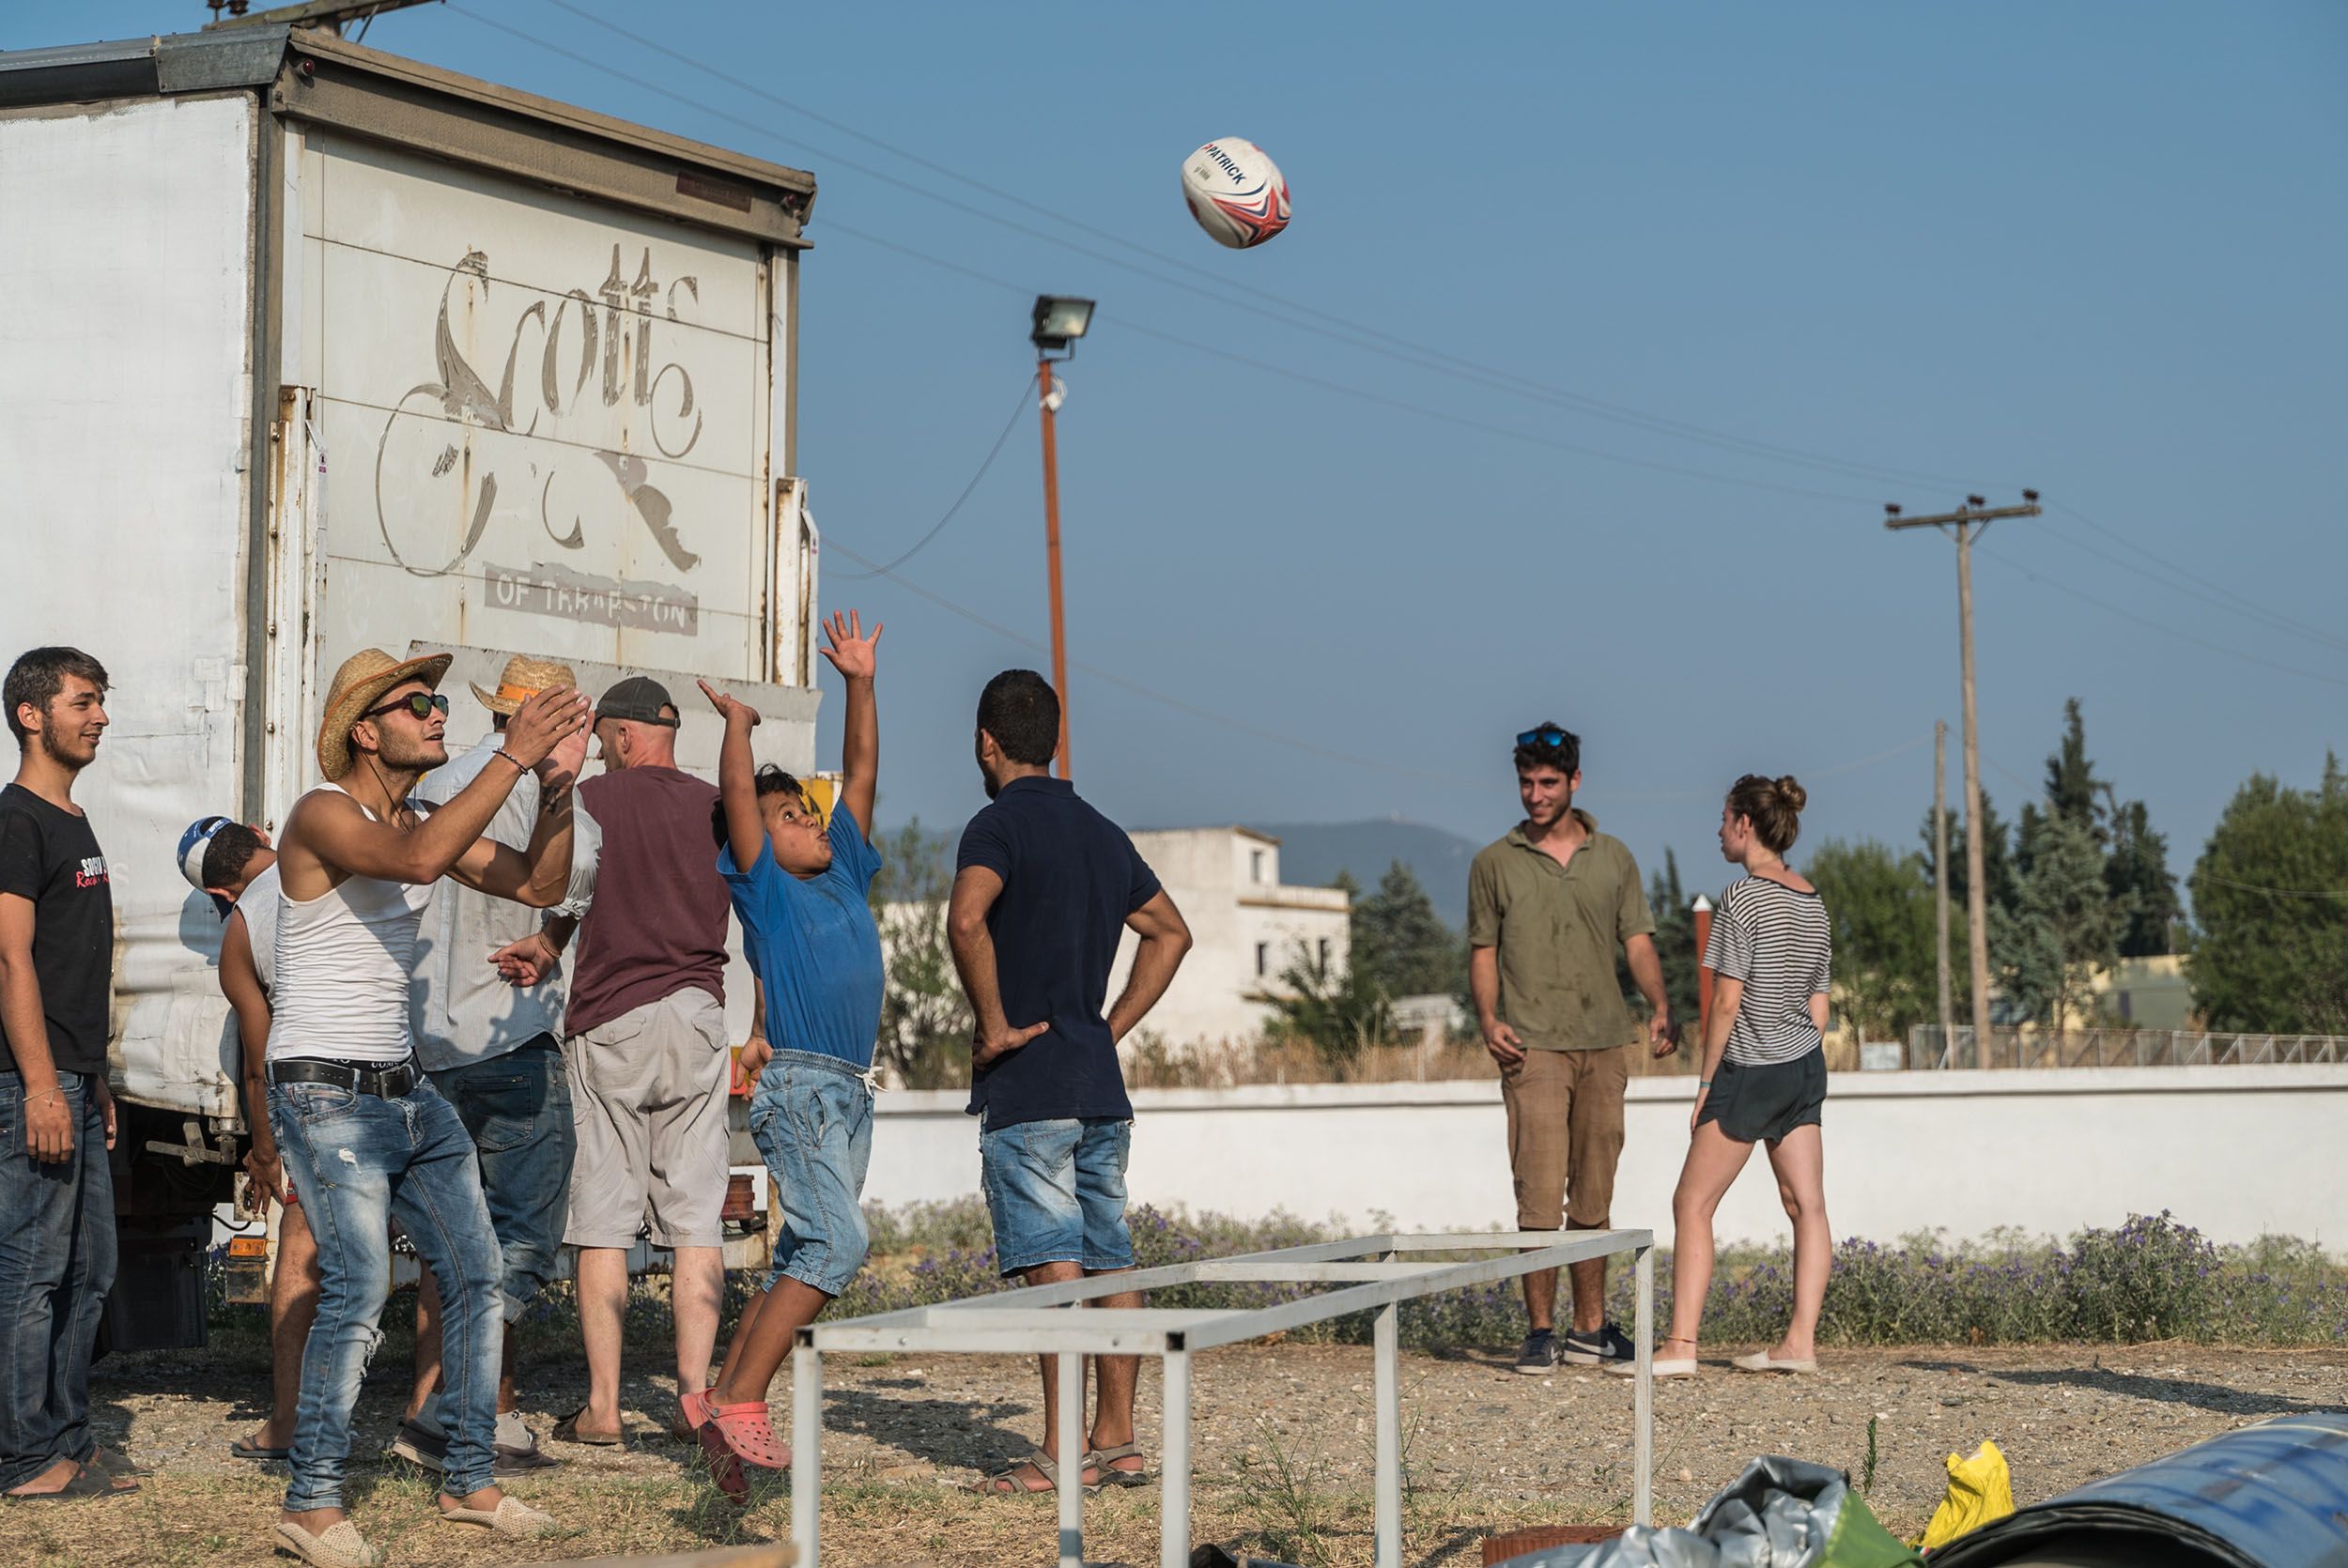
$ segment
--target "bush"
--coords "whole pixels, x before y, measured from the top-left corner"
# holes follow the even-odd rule
[[[1835,1249],[1820,1328],[1821,1341],[1837,1345],[2134,1343],[2167,1339],[2260,1346],[2326,1345],[2348,1340],[2348,1270],[2312,1243],[2273,1236],[2245,1247],[2219,1247],[2166,1213],[2077,1234],[2067,1245],[2005,1232],[1954,1246],[1929,1232],[1889,1245],[1853,1238]],[[983,1201],[974,1197],[894,1209],[868,1207],[873,1258],[829,1312],[836,1318],[900,1310],[1003,1290]],[[1137,1267],[1146,1268],[1333,1239],[1342,1232],[1278,1212],[1256,1222],[1140,1206],[1128,1213]],[[1702,1331],[1710,1344],[1774,1342],[1792,1310],[1792,1258],[1785,1248],[1741,1245],[1719,1249]],[[1403,1302],[1398,1326],[1403,1345],[1423,1350],[1512,1347],[1525,1329],[1518,1284],[1508,1281]],[[1152,1304],[1170,1308],[1259,1306],[1294,1299],[1321,1287],[1265,1284],[1197,1284],[1153,1292]],[[577,1312],[567,1284],[556,1284],[522,1325],[532,1358],[560,1357],[577,1345]],[[665,1285],[645,1282],[630,1292],[629,1341],[666,1342]],[[1372,1334],[1369,1314],[1302,1326],[1289,1336],[1303,1342],[1365,1344]],[[236,1335],[266,1322],[264,1308],[225,1304],[215,1274],[208,1284],[213,1328]],[[1611,1274],[1609,1314],[1628,1328],[1634,1314],[1634,1273],[1618,1266]],[[1655,1314],[1659,1335],[1671,1315],[1670,1253],[1657,1249]],[[730,1324],[763,1279],[743,1273],[730,1277],[725,1316]],[[408,1312],[394,1306],[383,1324],[397,1338]]]

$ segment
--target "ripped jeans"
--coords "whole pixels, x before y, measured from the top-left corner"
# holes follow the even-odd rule
[[[437,1279],[442,1300],[442,1391],[438,1413],[448,1437],[442,1492],[460,1498],[491,1484],[502,1342],[501,1253],[478,1177],[476,1148],[456,1110],[424,1079],[404,1097],[385,1098],[316,1083],[271,1084],[268,1091],[270,1118],[286,1169],[317,1241],[322,1293],[303,1357],[285,1509],[293,1512],[340,1506],[353,1411],[392,1281],[388,1222],[395,1217]]]

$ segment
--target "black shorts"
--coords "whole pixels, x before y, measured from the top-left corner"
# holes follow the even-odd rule
[[[1775,1142],[1799,1126],[1819,1125],[1828,1084],[1823,1050],[1814,1050],[1790,1062],[1754,1065],[1722,1062],[1696,1121],[1715,1121],[1726,1137],[1740,1143]]]

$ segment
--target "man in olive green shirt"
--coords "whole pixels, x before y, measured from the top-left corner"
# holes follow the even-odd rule
[[[1582,783],[1578,737],[1552,723],[1519,735],[1514,759],[1525,820],[1478,853],[1470,872],[1471,987],[1485,1044],[1501,1069],[1520,1231],[1609,1228],[1615,1169],[1624,1139],[1624,1099],[1631,1046],[1645,1036],[1658,1057],[1676,1050],[1676,1034],[1653,939],[1654,924],[1630,852],[1571,803]],[[1559,1360],[1591,1365],[1634,1358],[1632,1342],[1605,1318],[1606,1261],[1599,1259],[1570,1266],[1573,1328],[1561,1344],[1554,1333],[1555,1268],[1524,1276],[1530,1331],[1516,1364],[1519,1373],[1544,1374]],[[1619,945],[1652,1014],[1642,1029],[1617,987],[1614,952]]]

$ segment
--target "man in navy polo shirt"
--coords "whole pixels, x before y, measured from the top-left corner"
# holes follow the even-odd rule
[[[991,803],[969,822],[961,840],[949,913],[950,944],[974,1017],[972,1114],[981,1115],[983,1180],[1001,1272],[1032,1285],[1133,1268],[1124,1208],[1132,1115],[1116,1049],[1166,991],[1192,940],[1181,915],[1122,831],[1046,773],[1058,743],[1060,705],[1054,689],[1035,671],[1014,669],[989,681],[979,704],[975,750]],[[1084,1459],[1087,1483],[1145,1484],[1151,1476],[1134,1437],[1135,1357],[1094,1357],[1098,1401]],[[986,1479],[984,1491],[1013,1495],[1051,1489],[1058,1481],[1057,1359],[1041,1357],[1044,1437],[1039,1452]],[[1124,928],[1140,938],[1125,990],[1104,1016],[1109,976]],[[1105,1308],[1139,1308],[1138,1291],[1098,1299]]]

